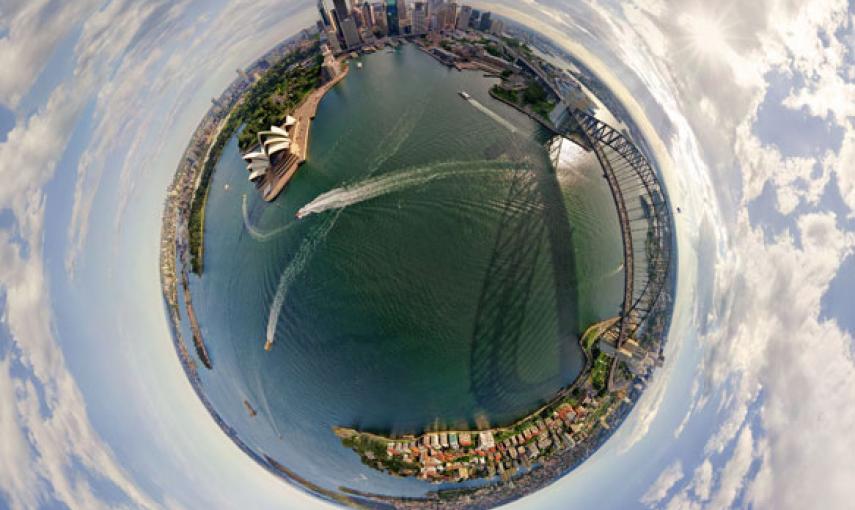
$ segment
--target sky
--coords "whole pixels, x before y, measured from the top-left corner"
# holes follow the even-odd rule
[[[501,0],[471,3],[534,27],[588,64],[625,104],[650,144],[673,203],[683,211],[675,215],[679,254],[677,301],[664,364],[623,426],[584,465],[548,487],[508,506],[520,509],[566,509],[569,504],[602,508],[849,508],[855,465],[850,455],[855,449],[855,312],[855,30],[855,4],[828,0],[720,2],[645,0]],[[158,281],[158,245],[164,193],[189,136],[210,105],[241,68],[281,40],[315,21],[314,3],[279,0],[200,1],[196,0],[0,0],[0,459],[0,508],[324,508],[328,505],[287,484],[257,465],[228,440],[193,393],[173,349]]]

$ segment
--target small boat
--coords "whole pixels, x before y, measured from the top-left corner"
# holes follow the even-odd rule
[[[468,100],[472,97],[465,91],[458,91],[459,95],[466,100]]]
[[[357,63],[357,68],[360,69],[363,67],[363,64],[360,62]]]
[[[302,209],[301,209],[297,211],[296,215],[295,215],[297,219],[301,219],[307,215],[308,213],[306,212]]]

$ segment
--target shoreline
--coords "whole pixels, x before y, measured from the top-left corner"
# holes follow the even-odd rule
[[[345,427],[335,427],[333,431],[341,431],[345,433],[352,431],[360,435],[391,442],[398,442],[421,438],[427,435],[439,433],[477,434],[481,432],[501,432],[510,430],[538,415],[548,408],[557,405],[582,383],[586,381],[586,376],[590,376],[593,360],[590,351],[593,347],[593,343],[599,336],[619,319],[617,316],[594,323],[588,326],[579,338],[579,343],[586,359],[585,365],[576,378],[568,385],[558,390],[555,395],[533,411],[506,425],[501,425],[479,429],[455,429],[431,430],[426,428],[419,434],[403,434],[399,436],[387,435]]]
[[[298,120],[294,127],[296,132],[292,142],[292,147],[296,145],[296,149],[291,153],[297,157],[290,162],[283,172],[271,183],[266,178],[260,187],[272,186],[267,192],[262,191],[262,197],[264,201],[271,202],[278,197],[296,173],[297,169],[308,159],[309,141],[312,121],[316,115],[320,102],[328,92],[348,75],[351,66],[345,64],[344,60],[336,60],[337,64],[345,67],[334,78],[308,94],[294,109],[291,115]]]

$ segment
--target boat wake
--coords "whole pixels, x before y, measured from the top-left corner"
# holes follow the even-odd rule
[[[444,162],[368,178],[350,185],[335,188],[318,196],[299,210],[297,216],[302,218],[311,214],[316,214],[333,209],[340,209],[376,198],[383,195],[421,186],[435,180],[443,179],[455,176],[494,172],[498,170],[515,168],[510,162],[482,160],[480,161],[466,161]]]
[[[333,227],[338,218],[339,213],[327,218],[322,222],[314,226],[303,239],[296,253],[280,276],[273,302],[270,309],[266,333],[265,350],[270,350],[274,341],[276,331],[283,305],[292,282],[300,275],[317,247],[321,244]]]
[[[518,132],[514,125],[493,111],[488,108],[478,101],[474,99],[468,99],[468,102],[474,106],[474,107],[482,112],[513,133]]]
[[[248,213],[247,195],[243,193],[242,208],[242,216],[245,229],[253,239],[263,242],[269,241],[290,228],[296,223],[290,222],[287,224],[266,232],[258,229],[251,223]]]
[[[611,278],[621,272],[624,268],[624,264],[622,261],[615,269],[606,275],[603,279]]]

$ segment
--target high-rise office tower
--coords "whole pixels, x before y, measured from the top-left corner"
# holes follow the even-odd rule
[[[471,7],[463,4],[457,17],[457,21],[456,28],[459,30],[465,30],[468,28],[472,11]]]
[[[339,40],[338,36],[335,30],[330,27],[326,33],[328,42],[333,53],[340,53],[342,49]]]
[[[486,32],[490,30],[492,21],[491,18],[491,14],[489,11],[483,13],[480,18],[479,30]]]
[[[342,30],[344,34],[345,44],[348,50],[354,48],[360,45],[361,41],[355,20],[351,17],[343,19],[342,26]]]
[[[405,19],[408,18],[407,6],[405,0],[397,0],[396,5],[397,5],[399,24],[401,19]]]
[[[354,5],[354,9],[350,12],[350,17],[354,19],[357,28],[360,28],[364,26],[364,19],[362,15],[361,9]]]
[[[372,29],[375,24],[374,15],[374,11],[372,5],[365,1],[362,6],[362,15],[364,23],[367,28]]]
[[[446,11],[445,24],[444,29],[454,29],[456,24],[456,20],[458,12],[458,4],[454,2],[446,3]]]
[[[395,36],[400,34],[399,27],[399,17],[397,4],[397,0],[386,0],[386,15],[387,33],[391,36]]]
[[[376,2],[372,4],[372,8],[374,15],[375,31],[379,33],[382,37],[388,34],[386,14],[385,6],[383,2]]]
[[[472,9],[471,14],[469,20],[469,26],[472,28],[477,30],[479,27],[480,18],[481,12],[477,9]]]
[[[324,5],[323,0],[318,0],[317,5],[318,10],[324,27],[330,27],[330,20],[329,15]]]
[[[346,0],[333,0],[334,7],[339,21],[342,22],[345,18],[349,17],[349,11]]]
[[[427,5],[423,2],[416,2],[413,12],[413,17],[412,21],[413,25],[413,34],[418,35],[424,35],[427,31]]]

